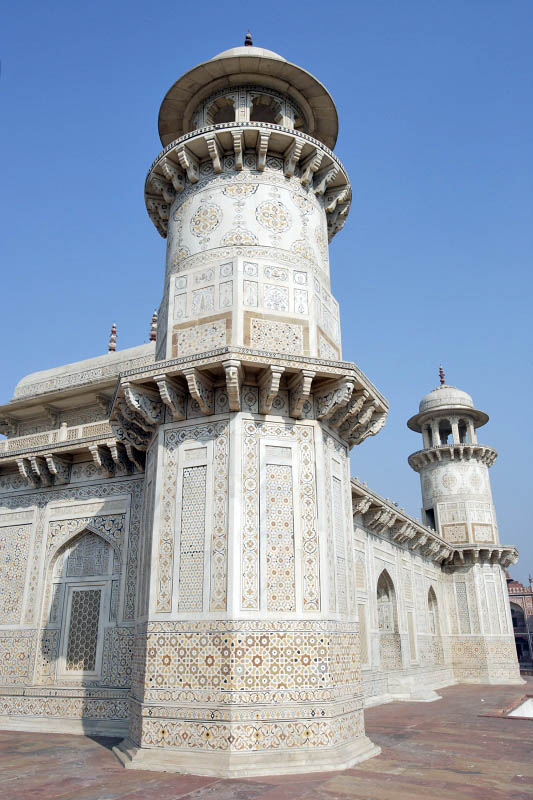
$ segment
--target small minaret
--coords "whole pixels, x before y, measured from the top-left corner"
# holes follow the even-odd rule
[[[478,443],[476,430],[488,421],[488,415],[474,407],[472,399],[466,392],[446,384],[442,365],[439,371],[440,385],[421,400],[418,413],[407,422],[410,429],[423,435],[423,448],[409,456],[409,465],[420,474],[423,505],[422,512],[423,521],[438,532],[450,544],[499,544],[495,510],[493,505],[488,470],[498,454],[491,447]]]

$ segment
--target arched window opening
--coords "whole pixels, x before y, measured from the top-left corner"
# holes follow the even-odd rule
[[[526,629],[526,621],[524,611],[518,604],[510,602],[513,629],[519,629],[521,628]]]
[[[464,444],[468,442],[468,428],[466,423],[464,420],[460,419],[458,423],[459,439],[460,443]]]
[[[436,531],[436,525],[435,512],[433,507],[428,509],[424,509],[425,520],[425,524],[432,529]]]
[[[58,630],[60,641],[57,674],[73,678],[87,677],[98,678],[101,666],[104,626],[117,623],[120,575],[120,559],[116,550],[102,536],[86,530],[59,550],[52,565],[47,618],[44,627]]]
[[[377,585],[377,597],[378,627],[381,632],[393,633],[397,631],[397,621],[394,586],[391,579],[386,570],[384,570],[379,577]]]
[[[439,433],[441,444],[444,445],[449,443],[449,436],[451,439],[452,431],[451,424],[449,420],[446,419],[439,422]]]
[[[437,599],[433,587],[430,587],[428,594],[428,604],[429,626],[429,633],[435,635],[439,634],[439,627],[438,608]]]
[[[253,98],[251,107],[250,118],[251,121],[264,122],[274,124],[281,124],[283,120],[283,116],[281,106],[274,98],[267,95],[260,95]]]
[[[230,97],[219,97],[208,107],[206,114],[206,125],[213,125],[235,121],[235,105],[234,100]]]

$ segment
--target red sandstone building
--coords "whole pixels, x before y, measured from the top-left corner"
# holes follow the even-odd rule
[[[513,580],[507,572],[507,583],[516,647],[521,670],[533,670],[533,578],[529,575],[529,587],[524,586],[520,582]]]

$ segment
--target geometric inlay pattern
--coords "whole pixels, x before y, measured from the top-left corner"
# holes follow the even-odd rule
[[[31,532],[31,525],[0,527],[0,625],[19,624],[22,610],[27,565]]]
[[[317,524],[314,441],[312,427],[299,424],[244,420],[242,489],[243,495],[243,515],[241,565],[241,603],[243,609],[258,610],[260,605],[259,567],[260,563],[259,518],[259,442],[262,437],[280,440],[295,440],[297,444],[298,472],[299,478],[297,507],[301,521],[302,557],[303,611],[320,611],[319,554]]]
[[[96,667],[96,658],[100,610],[101,589],[88,589],[86,590],[74,590],[72,594],[70,622],[66,658],[66,671],[77,671],[94,672]]]
[[[267,588],[267,611],[296,611],[293,503],[292,469],[289,465],[266,464],[266,526],[267,540],[266,544]]]
[[[179,611],[198,611],[203,609],[203,597],[205,530],[207,465],[183,468],[183,479],[179,566]]]
[[[156,612],[170,612],[172,608],[176,503],[176,494],[178,482],[178,456],[180,445],[186,441],[205,442],[214,439],[214,463],[212,496],[213,510],[211,550],[210,557],[211,567],[210,610],[225,610],[227,594],[227,524],[229,439],[229,425],[226,420],[215,423],[207,423],[165,431],[165,459],[163,467],[164,473],[160,514],[159,546],[157,576],[156,605]],[[207,488],[204,492],[204,504]]]

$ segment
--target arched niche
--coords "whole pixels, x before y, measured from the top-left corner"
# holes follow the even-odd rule
[[[376,589],[377,617],[379,637],[380,665],[382,670],[397,669],[402,667],[401,641],[398,626],[398,617],[396,595],[393,580],[385,568],[380,574],[377,583]]]
[[[513,629],[526,628],[526,620],[524,611],[521,606],[514,602],[510,602],[511,614],[512,619]]]
[[[440,626],[438,604],[436,594],[432,586],[430,586],[428,593],[428,609],[429,629],[429,633],[433,635],[439,635],[440,631]]]
[[[42,658],[49,660],[47,675],[59,682],[84,682],[99,679],[101,675],[104,633],[106,628],[115,626],[119,615],[119,604],[121,565],[120,550],[97,531],[85,526],[66,541],[60,544],[52,554],[48,563],[41,635]],[[55,642],[55,648],[51,648],[50,642]]]

